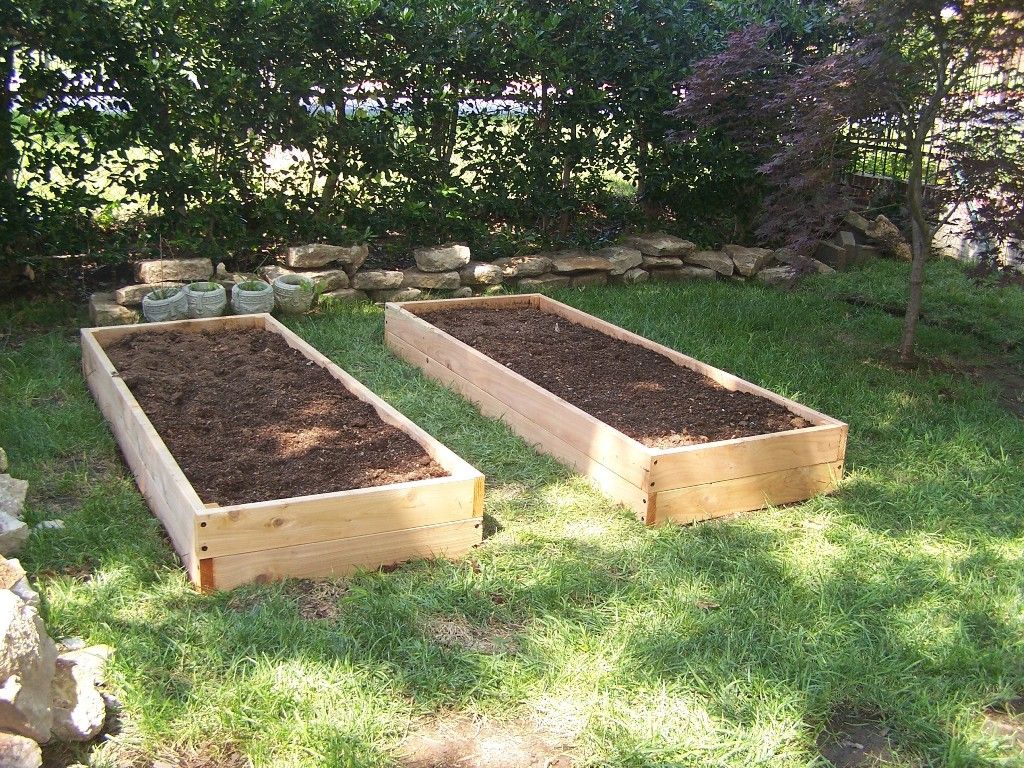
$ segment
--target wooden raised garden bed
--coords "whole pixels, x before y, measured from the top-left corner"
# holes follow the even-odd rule
[[[395,353],[474,402],[484,414],[504,421],[521,437],[586,476],[601,490],[632,509],[647,524],[671,521],[686,523],[803,500],[834,489],[842,476],[848,425],[704,363],[539,294],[386,304],[385,341]],[[709,396],[741,402],[735,407],[773,412],[764,417],[776,419],[771,432],[655,448],[628,435],[568,401],[619,365],[612,359],[602,361],[572,382],[573,365],[587,368],[586,339],[559,345],[559,335],[568,340],[567,330],[578,335],[604,334],[590,349],[594,358],[602,358],[604,347],[618,347],[618,357],[647,356],[630,381],[618,383],[622,406],[646,402],[633,386],[665,389],[656,381],[644,382],[646,366],[668,368],[669,382],[676,373],[691,383],[675,389],[704,388]],[[436,326],[459,321],[459,311],[497,310],[491,333],[501,336],[500,327],[514,326],[515,314],[546,313],[547,335],[540,343],[527,332],[518,351],[515,332],[506,333],[509,366],[533,365],[538,379],[546,379],[553,368],[569,370],[566,400]],[[473,337],[475,346],[488,347],[489,338],[480,336],[481,314],[463,317],[461,335]],[[564,366],[551,365],[544,343],[563,358]],[[719,412],[709,407],[702,413]]]
[[[484,479],[477,471],[269,315],[240,316],[81,330],[83,368],[90,390],[106,418],[148,504],[164,526],[194,583],[204,590],[229,589],[244,583],[295,577],[307,578],[343,574],[359,567],[377,567],[420,557],[461,555],[481,541]],[[211,371],[233,386],[251,386],[245,356],[260,366],[272,352],[286,381],[289,374],[320,377],[322,386],[255,389],[272,413],[275,401],[288,403],[284,412],[307,420],[286,436],[292,441],[282,456],[269,449],[263,473],[258,444],[253,461],[227,491],[200,495],[189,476],[216,484],[222,471],[230,477],[230,462],[196,461],[177,426],[192,415],[186,405],[170,420],[153,405],[160,397],[142,397],[144,408],[132,393],[143,389],[134,364],[146,351],[160,369],[160,347],[166,347],[169,364],[192,364],[172,360],[182,347],[223,343],[225,337],[251,343],[253,349],[241,351],[233,371],[227,363]],[[400,443],[413,475],[429,477],[402,482],[377,482],[338,491],[340,471],[364,459],[346,453],[348,436],[358,434],[383,455]],[[238,402],[223,402],[223,415],[199,410],[193,420],[221,426],[201,448],[225,459],[247,440],[281,440],[281,432],[268,429],[263,437],[251,426],[266,418],[261,407],[233,414]],[[295,479],[305,490],[287,497],[258,497],[263,488],[279,488],[292,453],[308,461],[325,461],[328,471],[307,471]],[[336,409],[358,414],[357,420],[321,434],[321,417],[351,418],[335,414]],[[216,380],[187,389],[185,394],[226,397]],[[231,498],[232,494],[258,498],[241,504],[211,502],[209,496]],[[388,478],[390,469],[369,464],[370,477]],[[321,410],[302,416],[304,404],[321,405]],[[324,401],[344,403],[345,409],[323,408]],[[142,384],[160,387],[160,375]],[[155,336],[173,334],[154,347]],[[153,422],[163,424],[164,441]],[[120,373],[111,358],[123,361]],[[217,365],[223,363],[223,355],[213,355]]]

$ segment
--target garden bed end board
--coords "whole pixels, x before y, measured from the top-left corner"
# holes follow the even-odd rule
[[[848,428],[846,424],[726,372],[540,294],[529,294],[385,304],[385,343],[396,354],[476,404],[483,414],[501,420],[528,442],[589,478],[596,487],[627,506],[647,525],[669,521],[687,523],[799,501],[834,490],[842,477]],[[554,314],[617,339],[631,342],[666,356],[679,365],[701,373],[727,389],[752,393],[784,406],[812,426],[779,432],[665,449],[647,447],[429,323],[421,312],[458,306],[530,307]]]
[[[482,474],[417,426],[268,314],[254,314],[195,320],[81,329],[83,370],[88,386],[108,423],[145,499],[162,523],[193,582],[204,591],[232,588],[248,582],[343,575],[361,567],[373,568],[422,557],[459,556],[481,541],[484,479]],[[282,337],[288,345],[328,371],[348,391],[374,408],[379,418],[411,436],[450,476],[337,492],[220,507],[203,503],[104,351],[104,346],[130,334],[248,329],[266,330]]]

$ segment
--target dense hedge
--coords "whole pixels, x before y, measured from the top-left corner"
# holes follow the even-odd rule
[[[324,237],[341,240],[400,231],[420,239],[477,238],[498,230],[508,238],[572,239],[602,217],[665,210],[694,223],[732,214],[756,196],[749,166],[733,150],[710,137],[675,147],[665,142],[675,85],[692,61],[718,45],[727,27],[741,20],[743,4],[702,0],[415,0],[150,0],[28,0],[16,4],[4,32],[8,75],[0,136],[7,253],[80,250],[157,238],[187,246],[220,247],[247,241]],[[806,23],[806,3],[783,4],[795,27]],[[632,184],[636,198],[609,194],[609,177]]]

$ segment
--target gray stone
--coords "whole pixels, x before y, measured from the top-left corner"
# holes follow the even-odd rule
[[[414,268],[409,268],[404,271],[403,286],[425,289],[439,289],[444,290],[460,288],[460,281],[458,272],[427,272]]]
[[[627,285],[644,283],[648,281],[650,277],[650,273],[640,267],[627,270],[625,273],[618,277],[616,281]]]
[[[353,279],[352,287],[363,290],[377,291],[401,288],[404,277],[402,271],[392,270],[364,270],[356,273]]]
[[[144,283],[125,286],[114,291],[114,299],[116,303],[126,307],[136,307],[141,305],[144,296],[154,290],[162,288],[171,288],[180,287],[185,284],[178,282],[162,282],[164,283],[148,284]]]
[[[0,447],[0,473],[7,473],[9,469],[9,461],[6,453],[4,449]]]
[[[341,246],[319,243],[298,246],[286,247],[281,254],[281,259],[286,267],[298,269],[308,269],[322,267],[332,264],[339,264],[351,276],[365,261],[369,254],[368,246],[364,244],[345,246]]]
[[[604,272],[592,272],[571,276],[571,285],[575,287],[599,286],[608,284],[608,274]]]
[[[87,643],[82,637],[75,636],[61,638],[58,642],[59,647],[61,652],[82,650],[87,647]]]
[[[663,282],[678,281],[696,279],[715,279],[717,275],[715,271],[704,267],[692,266],[686,266],[678,269],[655,269],[650,271],[650,279],[653,281]]]
[[[470,262],[470,249],[465,245],[450,243],[440,246],[415,249],[413,254],[417,267],[424,272],[450,272],[461,268]]]
[[[911,247],[897,226],[884,215],[879,214],[866,232],[867,236],[875,243],[883,254],[905,261],[910,261],[912,257]]]
[[[504,286],[487,286],[481,291],[481,295],[487,296],[502,295],[506,293]]]
[[[723,250],[733,261],[738,272],[742,275],[747,277],[752,276],[771,263],[774,253],[769,249],[757,247],[747,247],[734,244],[723,245]]]
[[[31,739],[15,734],[0,732],[0,765],[4,768],[39,768],[42,764],[42,754],[38,743]]]
[[[617,276],[641,265],[643,261],[643,256],[641,252],[634,248],[623,246],[609,246],[594,252],[594,255],[607,260],[611,265],[610,275]]]
[[[61,519],[51,519],[49,520],[45,520],[38,523],[32,528],[35,530],[60,530],[65,528],[65,521]]]
[[[26,523],[6,513],[0,512],[0,555],[5,556],[16,554],[24,546],[28,539],[30,531]]]
[[[320,298],[321,301],[325,300],[347,303],[367,301],[370,299],[365,291],[348,288],[349,289],[340,289],[322,294]]]
[[[399,302],[414,301],[422,298],[423,292],[419,288],[398,288],[400,289],[372,291],[371,296],[375,302]]]
[[[536,277],[550,272],[552,266],[550,258],[542,255],[526,255],[507,258],[499,258],[492,263],[502,269],[504,276],[508,278]]]
[[[136,310],[117,303],[114,292],[99,292],[91,295],[89,303],[89,314],[92,325],[97,326],[123,325],[139,323],[141,319],[140,313]]]
[[[535,277],[530,277],[519,280],[518,285],[519,289],[525,291],[537,291],[541,292],[557,288],[568,286],[570,283],[570,277],[563,275],[545,274]]]
[[[724,276],[729,276],[733,274],[735,267],[733,260],[729,255],[718,251],[705,250],[689,254],[684,258],[687,263],[705,267],[711,269]]]
[[[318,270],[294,271],[279,265],[266,265],[260,271],[261,276],[269,282],[285,275],[297,275],[311,282],[315,291],[322,293],[350,287],[350,279],[345,270],[340,268],[333,268]],[[247,278],[256,276],[247,276],[239,272],[237,276]],[[238,282],[245,282],[244,278]]]
[[[645,256],[671,256],[680,257],[696,251],[697,247],[694,243],[663,232],[650,233],[631,235],[623,239],[623,243],[639,250]]]
[[[50,706],[50,694],[55,668],[56,650],[35,608],[27,604],[10,591],[0,591],[0,729],[25,736],[44,743],[50,738],[53,721],[53,713]]]
[[[20,562],[17,558],[13,558],[7,559],[0,556],[0,589],[11,589],[17,582],[26,577],[26,573]]]
[[[682,258],[671,256],[650,256],[644,255],[642,261],[642,265],[645,270],[660,269],[669,269],[682,267],[683,263]]]
[[[106,714],[105,703],[96,686],[102,684],[105,665],[113,651],[109,646],[93,646],[84,649],[62,653],[57,657],[52,687],[53,733],[56,738],[63,741],[82,742],[95,738],[102,729]]]
[[[552,265],[552,271],[559,274],[598,271],[610,272],[613,266],[608,259],[579,250],[566,250],[549,254]]]
[[[19,518],[22,513],[29,485],[28,481],[14,478],[8,474],[0,474],[0,512]]]
[[[458,271],[462,285],[467,286],[497,285],[503,283],[504,275],[502,268],[494,264],[478,262],[471,262]]]
[[[165,259],[140,261],[135,264],[135,275],[138,282],[152,284],[167,282],[187,282],[205,280],[209,279],[214,273],[214,268],[211,260],[207,258],[189,258],[187,259]]]
[[[797,277],[797,271],[792,267],[787,265],[766,268],[757,273],[757,279],[766,284],[771,285],[784,285],[789,283]]]
[[[473,289],[467,286],[464,286],[451,292],[451,298],[468,298],[473,296]]]

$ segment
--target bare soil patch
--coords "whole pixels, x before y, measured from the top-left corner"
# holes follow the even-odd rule
[[[1024,752],[1024,697],[1020,697],[996,706],[990,707],[985,711],[983,729],[990,735],[1005,740],[1017,749]]]
[[[276,334],[256,329],[217,332],[134,334],[109,345],[105,350],[203,501],[229,505],[340,491],[436,477],[448,474],[415,441],[398,429],[382,421],[371,406],[352,395],[325,370],[291,348]]]
[[[836,768],[868,768],[893,764],[893,757],[889,742],[889,729],[872,714],[842,709],[835,712],[830,718],[825,729],[819,737],[817,745],[823,757]]]
[[[463,649],[473,652],[487,654],[503,653],[514,654],[519,651],[514,636],[516,628],[493,620],[482,626],[472,624],[463,617],[446,615],[431,617],[422,622],[421,628],[425,635],[438,644],[448,648]]]
[[[298,580],[289,584],[285,592],[296,604],[299,615],[307,621],[324,620],[330,620],[336,618],[340,613],[340,601],[348,592],[347,583],[328,580]]]
[[[784,407],[754,394],[729,391],[701,374],[681,366],[657,352],[623,341],[535,308],[503,307],[466,307],[427,311],[420,314],[429,322],[570,403],[649,447],[664,448],[778,432],[810,425]]]
[[[562,738],[535,725],[523,721],[500,722],[483,718],[477,719],[456,715],[427,722],[410,734],[401,747],[399,763],[404,768],[570,768],[574,763]]]

